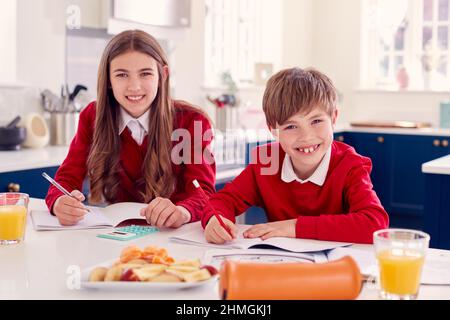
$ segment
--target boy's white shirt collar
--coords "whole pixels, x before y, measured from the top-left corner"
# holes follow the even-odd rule
[[[283,182],[289,183],[295,180],[301,183],[311,182],[321,187],[324,183],[327,175],[331,157],[331,145],[330,145],[319,165],[311,176],[304,180],[298,178],[293,168],[292,162],[288,154],[285,155],[282,167],[281,178]]]
[[[145,136],[148,132],[148,124],[149,114],[150,110],[148,110],[142,115],[138,118],[132,117],[124,108],[120,107],[120,115],[119,136],[127,126],[130,130],[133,138],[140,146],[143,141]]]

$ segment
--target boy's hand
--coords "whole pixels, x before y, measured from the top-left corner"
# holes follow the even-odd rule
[[[147,207],[140,210],[140,215],[146,218],[147,222],[153,226],[160,227],[164,227],[177,228],[191,220],[191,216],[188,210],[182,207],[174,205],[169,199],[157,197],[150,202]]]
[[[296,238],[296,223],[297,219],[291,219],[289,220],[279,221],[262,224],[258,224],[253,226],[246,230],[243,234],[245,238],[255,238],[259,237],[263,240],[273,237],[285,237]]]
[[[83,219],[85,214],[87,213],[87,209],[85,207],[81,202],[85,200],[84,196],[81,192],[77,190],[73,190],[70,194],[77,198],[77,200],[67,195],[63,195],[58,198],[55,202],[53,208],[53,212],[58,219],[61,225],[66,226],[70,226],[76,224]]]
[[[223,228],[218,220],[215,216],[212,216],[208,222],[205,228],[205,237],[208,242],[218,244],[222,244],[228,241],[235,239],[237,235],[237,228],[234,223],[227,219],[222,216],[221,217],[226,226],[230,229],[232,236]]]

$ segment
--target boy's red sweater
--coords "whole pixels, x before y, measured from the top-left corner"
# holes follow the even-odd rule
[[[76,136],[72,140],[67,157],[57,171],[55,180],[70,192],[75,189],[82,190],[82,185],[87,173],[86,164],[93,137],[96,111],[96,105],[93,101],[81,113]],[[187,164],[183,163],[179,165],[172,163],[173,173],[176,177],[177,181],[175,192],[171,195],[170,199],[174,204],[184,206],[191,214],[191,222],[200,220],[205,201],[201,194],[193,187],[192,180],[196,178],[208,195],[215,192],[215,163],[209,165],[203,160],[201,164]],[[137,182],[142,176],[142,164],[147,148],[147,135],[140,147],[133,138],[127,127],[120,135],[121,143],[120,160],[121,166],[119,187],[116,202],[145,202],[139,191],[144,192],[143,186],[138,186]],[[206,117],[187,108],[187,103],[180,101],[174,101],[175,110],[177,110],[174,120],[174,129],[183,128],[189,130],[191,141],[191,155],[193,160],[193,145],[195,141],[202,141],[201,150],[204,151],[209,145],[211,141],[203,141],[202,137],[194,140],[194,122],[201,123],[201,134],[212,127]],[[54,203],[62,194],[58,189],[51,185],[45,200],[50,212]],[[174,141],[173,146],[180,142]]]
[[[270,165],[263,161],[248,165],[244,171],[223,189],[210,198],[211,205],[216,211],[232,221],[252,205],[264,208],[269,222],[292,219],[296,219],[296,238],[302,238],[361,243],[373,243],[373,231],[388,227],[389,219],[374,190],[370,178],[371,166],[371,160],[356,153],[354,149],[346,144],[334,141],[332,147],[330,163],[325,183],[321,186],[308,182],[302,184],[296,181],[288,183],[281,181],[281,170],[285,153],[277,142],[260,147],[255,150],[257,154],[270,154],[269,158],[278,160],[278,168],[275,174],[269,175],[261,175],[261,168],[268,168]],[[204,228],[213,213],[206,210],[201,221]]]

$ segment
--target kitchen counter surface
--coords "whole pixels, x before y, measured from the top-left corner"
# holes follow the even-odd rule
[[[18,151],[0,151],[0,173],[7,172],[40,168],[58,166],[62,163],[66,156],[68,151],[69,146],[48,146],[40,149],[34,149],[24,148]],[[436,128],[402,129],[404,128],[377,128],[353,127],[348,124],[336,124],[335,133],[348,132],[359,132],[385,134],[425,135],[440,136],[446,136],[450,137],[450,129]],[[247,138],[247,142],[267,141],[274,139],[268,130],[260,130],[252,133],[248,131],[244,134]]]
[[[52,167],[61,165],[67,154],[69,147],[67,146],[49,146],[38,149],[31,149],[27,148],[17,151],[0,151],[0,173],[10,172],[24,170],[28,170],[40,168]],[[216,183],[223,183],[228,181],[238,175],[245,167],[244,163],[242,166],[223,170],[217,170]]]
[[[441,174],[450,175],[450,155],[448,155],[422,164],[422,171],[423,173],[434,174]]]
[[[35,149],[27,148],[17,151],[0,151],[0,173],[7,172],[49,167],[60,166],[68,152],[69,146],[49,146],[43,148]]]

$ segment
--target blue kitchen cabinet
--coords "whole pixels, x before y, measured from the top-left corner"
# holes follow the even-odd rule
[[[10,172],[0,173],[0,192],[8,192],[8,185],[11,183],[20,184],[20,192],[26,193],[30,195],[30,197],[43,199],[46,195],[49,187],[49,182],[45,179],[41,175],[44,171],[53,177],[59,167],[51,167],[16,171]]]
[[[390,185],[386,182],[388,179],[387,175],[388,171],[388,154],[386,151],[392,141],[392,136],[390,135],[369,133],[361,133],[347,132],[345,134],[343,142],[353,146],[358,153],[371,159],[372,163],[371,179],[373,184],[373,188],[384,207],[388,206],[389,200]]]
[[[425,199],[425,176],[422,172],[422,164],[447,154],[447,148],[441,146],[440,142],[444,137],[429,136],[395,135],[389,150],[389,171],[388,173],[390,188],[388,211],[392,216],[392,226],[420,229],[424,229],[424,216],[426,213],[424,209]]]
[[[425,212],[424,208],[425,196],[425,178],[421,170],[422,163],[441,157],[449,152],[448,147],[443,146],[444,137],[416,135],[381,134],[352,132],[345,135],[345,142],[355,147],[357,152],[372,159],[373,167],[371,176],[374,188],[390,217],[390,227],[424,229],[424,218]]]
[[[267,222],[267,219],[266,215],[265,210],[259,207],[254,206],[247,209],[247,210],[245,214],[245,223],[248,224],[256,224],[263,223]],[[272,140],[268,141],[263,141],[259,142],[247,143],[246,150],[246,165],[250,164],[251,158],[251,151],[258,146],[266,144],[272,142]]]
[[[430,247],[450,250],[450,203],[449,199],[450,189],[450,175],[438,174],[425,174],[426,187],[425,204],[424,231],[430,234]]]

